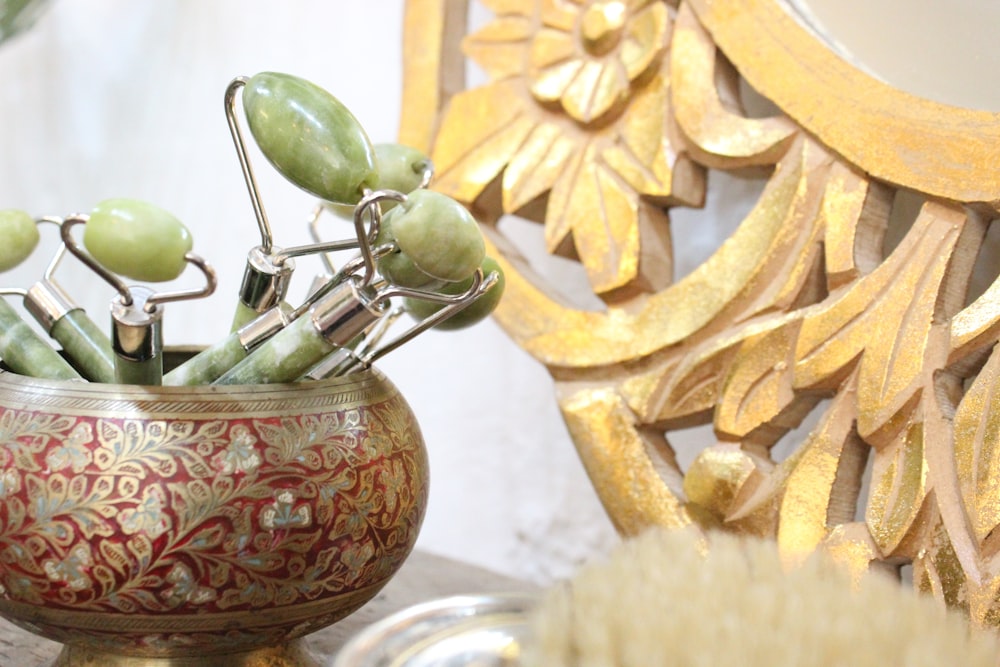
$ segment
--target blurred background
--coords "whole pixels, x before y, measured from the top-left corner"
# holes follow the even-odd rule
[[[196,248],[219,272],[219,288],[208,300],[167,305],[163,333],[168,344],[209,344],[228,334],[247,250],[261,241],[224,115],[223,94],[232,77],[268,70],[297,74],[329,90],[354,112],[375,142],[394,141],[401,113],[403,0],[377,0],[361,3],[314,0],[172,0],[48,0],[31,26],[0,43],[0,207],[25,209],[35,216],[83,213],[105,198],[122,196],[147,200],[173,212],[192,230]],[[378,364],[410,401],[423,430],[431,460],[431,497],[418,548],[542,584],[570,573],[580,562],[613,546],[618,539],[589,484],[556,407],[551,381],[545,369],[514,345],[491,320],[462,332],[426,333]],[[277,246],[290,246],[310,242],[306,222],[315,200],[279,177],[259,156],[251,155]],[[100,324],[106,321],[111,289],[68,259],[55,278]],[[27,264],[3,275],[6,287],[25,287],[39,279],[56,245],[55,230],[45,227],[38,252]],[[319,264],[299,259],[291,300],[297,304]],[[329,238],[343,238],[353,232],[328,216]],[[193,269],[171,286],[179,288],[201,283]]]

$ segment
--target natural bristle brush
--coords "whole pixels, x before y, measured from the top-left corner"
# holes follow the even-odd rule
[[[817,554],[793,564],[781,556],[774,542],[719,533],[703,537],[692,530],[654,529],[619,546],[606,561],[584,566],[574,577],[547,590],[529,616],[527,630],[516,664],[520,667],[649,667],[653,666],[826,667],[883,667],[894,664],[909,667],[995,667],[1000,656],[1000,645],[995,635],[971,630],[966,618],[955,612],[944,612],[935,600],[906,588],[885,573],[868,573],[856,578],[830,558]]]

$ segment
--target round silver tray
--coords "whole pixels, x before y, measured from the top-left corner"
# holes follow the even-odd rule
[[[533,594],[505,594],[451,596],[411,606],[367,627],[348,641],[335,657],[329,667],[475,667],[513,667],[519,664],[520,643],[526,628],[526,613],[537,598]]]

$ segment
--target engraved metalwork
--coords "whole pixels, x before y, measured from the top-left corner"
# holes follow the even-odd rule
[[[375,369],[343,378],[291,385],[175,388],[48,382],[0,372],[0,614],[27,629],[68,645],[67,651],[151,658],[203,657],[282,645],[348,615],[372,597],[396,571],[413,547],[426,505],[428,468],[423,441],[413,414],[394,386]]]

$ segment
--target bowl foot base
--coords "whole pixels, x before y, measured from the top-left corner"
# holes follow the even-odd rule
[[[296,640],[280,646],[262,648],[244,652],[197,657],[150,657],[128,656],[93,650],[78,646],[65,646],[57,658],[49,667],[321,667],[321,661],[308,650],[302,640]]]

